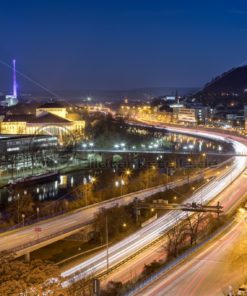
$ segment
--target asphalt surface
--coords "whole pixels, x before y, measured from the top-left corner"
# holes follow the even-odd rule
[[[246,280],[247,272],[246,265],[247,267],[247,243],[246,239],[247,231],[247,226],[246,221],[240,220],[224,235],[212,243],[194,256],[188,261],[177,268],[170,273],[165,275],[142,291],[135,295],[156,296],[220,296],[227,295],[230,286],[237,290],[240,285]]]
[[[177,211],[173,211],[166,214],[147,226],[120,242],[109,248],[109,252],[108,261],[110,266],[117,264],[138,251],[155,240],[172,227],[179,221],[185,219],[186,213]],[[246,167],[246,157],[235,157],[234,164],[223,174],[207,184],[204,189],[204,194],[197,192],[190,198],[187,200],[188,202],[207,203],[214,199],[214,198],[231,184],[243,171]],[[62,277],[69,277],[76,280],[96,272],[100,272],[106,269],[107,263],[106,252],[102,251],[93,257],[62,273]],[[186,130],[180,128],[175,130],[179,132],[184,132],[218,140],[231,142],[236,153],[241,153],[245,154],[247,151],[247,146],[244,144],[236,137],[232,139],[228,136],[221,135],[205,132]],[[64,286],[69,285],[69,281],[65,281]]]

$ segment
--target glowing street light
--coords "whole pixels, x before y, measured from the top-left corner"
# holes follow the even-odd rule
[[[93,185],[97,180],[95,177],[92,177],[90,181]]]
[[[22,213],[21,217],[22,215],[23,228],[25,225],[25,217],[26,217],[24,213]]]
[[[130,176],[131,174],[131,170],[127,169],[125,172],[126,177],[127,176]]]
[[[39,221],[39,216],[40,208],[38,207],[36,208],[37,218],[38,223]]]

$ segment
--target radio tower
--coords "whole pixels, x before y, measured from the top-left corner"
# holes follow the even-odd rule
[[[13,97],[16,98],[17,98],[17,90],[16,75],[16,61],[14,58],[13,63]]]

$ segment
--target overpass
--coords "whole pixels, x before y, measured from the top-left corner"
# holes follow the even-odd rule
[[[110,266],[110,270],[122,263],[132,259],[135,254],[140,253],[140,252],[159,238],[176,224],[186,218],[186,213],[177,211],[173,212],[169,212],[150,224],[121,241],[108,248],[107,257],[105,251],[100,252],[96,255],[73,267],[68,269],[61,274],[66,279],[63,283],[63,287],[70,285],[70,281],[75,281],[92,274],[103,274],[106,270],[107,266]],[[203,204],[207,204],[214,199],[229,186],[230,186],[235,179],[239,180],[239,177],[246,168],[247,162],[246,157],[241,158],[235,157],[233,166],[227,170],[224,174],[216,178],[205,186],[203,190],[203,194],[199,191],[194,193],[186,202],[198,202]],[[247,155],[247,140],[236,136],[231,136],[209,131],[189,130],[185,128],[171,128],[170,130],[180,133],[184,133],[215,140],[226,141],[231,141],[237,156],[238,155]],[[168,128],[160,126],[159,128],[167,129]]]
[[[150,196],[163,191],[181,186],[187,183],[202,179],[205,176],[201,173],[187,179],[187,178],[168,183],[168,184],[158,186],[142,190],[121,196],[117,197],[88,206],[63,215],[54,217],[54,218],[37,223],[8,232],[0,233],[0,251],[12,251],[17,257],[25,255],[28,261],[30,258],[30,253],[38,249],[65,238],[80,230],[87,232],[90,231],[90,226],[93,222],[95,215],[104,208],[109,208],[118,205],[126,205],[132,202],[136,196],[140,201]]]

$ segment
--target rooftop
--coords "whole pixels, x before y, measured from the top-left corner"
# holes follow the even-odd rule
[[[67,123],[71,122],[70,120],[60,117],[50,113],[46,113],[46,114],[36,117],[35,115],[7,115],[4,119],[3,121],[6,122],[19,122],[38,123]]]
[[[47,102],[37,108],[45,108],[45,109],[49,108],[53,109],[51,108],[66,108],[66,105],[62,102]]]

